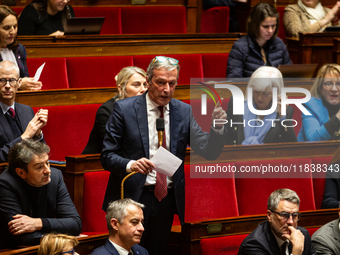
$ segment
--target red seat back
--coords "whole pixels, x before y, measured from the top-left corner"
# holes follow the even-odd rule
[[[278,37],[281,38],[284,42],[286,41],[285,38],[285,31],[283,23],[283,19],[285,6],[279,6],[275,8],[278,10],[279,14],[279,24],[280,22],[279,26]]]
[[[204,53],[206,54],[202,54],[202,61],[204,78],[221,78],[225,79],[226,78],[227,60],[228,62],[229,53]]]
[[[332,157],[316,157],[311,159],[316,171],[313,173],[313,184],[315,201],[316,209],[321,209],[321,206],[323,198],[325,186],[325,182],[326,174],[325,172],[319,172],[316,170],[320,169],[323,169],[329,165],[332,159]]]
[[[186,185],[185,194],[185,221],[201,221],[209,219],[222,218],[238,216],[235,183],[233,173],[223,173],[223,178],[213,178],[212,175],[202,174],[193,175],[193,171],[195,171],[196,167],[207,167],[211,165],[216,165],[216,163],[210,164],[191,165],[185,165],[185,181]],[[221,163],[220,167],[229,167],[233,166],[233,163]],[[204,178],[196,178],[201,176]]]
[[[121,8],[115,7],[74,7],[75,16],[78,17],[105,17],[105,20],[101,29],[100,34],[121,34]]]
[[[69,88],[105,87],[115,87],[116,85],[114,78],[123,67],[129,66],[133,66],[132,56],[106,56],[104,57],[71,57],[67,58],[67,71],[69,75]]]
[[[121,9],[122,34],[158,34],[181,33],[186,33],[186,9],[183,5],[183,7],[168,6],[170,7],[148,6],[140,6],[136,7],[125,7]]]
[[[37,70],[43,63],[46,63],[41,74],[39,81],[41,81],[43,85],[42,90],[53,89],[67,89],[69,88],[67,68],[66,65],[66,58],[27,58],[27,64],[30,77],[34,77]]]
[[[313,187],[312,176],[311,172],[300,172],[300,166],[304,167],[311,164],[311,159],[307,158],[303,158],[299,159],[283,159],[271,160],[251,161],[235,162],[236,170],[236,190],[239,209],[239,214],[244,215],[265,214],[267,210],[267,201],[270,194],[277,189],[288,188],[295,191],[300,198],[300,210],[315,210],[314,194]],[[257,173],[257,178],[250,178],[251,172],[239,173],[248,169],[253,169],[254,172],[257,169],[264,169],[265,165],[272,173],[274,169],[290,169],[290,173],[288,172],[280,173],[276,172],[270,176],[275,178],[268,178],[268,172],[264,174]],[[293,171],[295,166],[296,172]]]
[[[47,125],[43,129],[44,139],[51,149],[50,156],[50,160],[65,160],[65,156],[80,155],[86,145],[90,132],[92,128],[97,110],[101,104],[89,104],[85,105],[72,105],[56,106],[42,107],[48,110],[49,113]]]
[[[229,31],[229,21],[230,11],[229,7],[225,6],[222,6],[218,7],[214,7],[207,10],[203,10],[201,16],[201,33],[228,33]]]
[[[89,172],[84,174],[83,212],[82,217],[82,232],[106,232],[108,231],[106,222],[105,217],[106,213],[101,209],[103,202],[110,173],[109,171],[98,171],[96,172]]]

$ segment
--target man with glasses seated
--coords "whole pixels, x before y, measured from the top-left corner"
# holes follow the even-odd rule
[[[239,255],[268,254],[275,255],[279,254],[284,255],[301,255],[316,254],[314,247],[312,245],[310,236],[307,230],[296,225],[301,216],[299,210],[300,200],[296,192],[289,189],[280,189],[271,193],[268,200],[267,207],[267,221],[260,223],[256,229],[244,239],[239,250]]]
[[[48,115],[48,111],[41,109],[35,114],[30,106],[25,105],[15,102],[16,94],[21,84],[21,79],[19,79],[19,69],[17,65],[9,61],[2,61],[0,64],[0,162],[6,162],[9,150],[13,145],[21,141],[29,138],[36,139],[43,141],[42,131],[41,130],[47,123]]]
[[[101,158],[102,166],[107,170],[111,172],[103,205],[103,211],[107,208],[109,202],[120,199],[120,187],[122,179],[131,172],[138,172],[125,181],[125,197],[130,198],[145,205],[144,212],[144,224],[145,230],[140,244],[152,255],[164,254],[167,250],[174,214],[177,213],[182,223],[184,222],[185,193],[184,188],[184,164],[183,162],[171,178],[155,172],[155,166],[150,160],[157,151],[159,142],[156,127],[156,118],[164,118],[164,132],[163,147],[184,161],[188,144],[198,154],[208,159],[216,159],[220,154],[224,145],[225,130],[222,123],[210,129],[210,134],[202,131],[192,114],[191,106],[178,100],[172,98],[178,80],[179,68],[178,60],[162,56],[157,56],[151,62],[147,69],[146,80],[148,91],[142,95],[128,98],[115,102],[113,111],[107,123]],[[226,113],[218,103],[212,114],[212,119],[226,119]]]

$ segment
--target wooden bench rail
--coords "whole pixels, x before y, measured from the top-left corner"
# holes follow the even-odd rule
[[[16,96],[16,102],[28,105],[32,107],[41,107],[48,106],[69,105],[92,104],[104,103],[117,94],[117,87],[108,87],[106,88],[81,88],[59,89],[50,90],[30,91],[19,91]],[[178,85],[174,93],[174,98],[180,100],[200,99],[203,91],[199,88],[203,86],[195,85]],[[298,87],[310,90],[313,82],[302,81],[300,82],[288,82],[284,85],[287,87]],[[218,92],[221,98],[230,98],[232,95],[228,89],[216,89]],[[236,85],[245,93],[247,84],[245,83],[232,83]],[[288,96],[301,96],[301,94],[296,93],[292,93]]]
[[[36,36],[32,37],[24,36],[18,38],[19,42],[26,46],[27,58],[62,57],[97,56],[117,56],[140,55],[156,55],[177,54],[200,53],[225,53],[230,52],[231,48],[235,41],[243,35],[239,33],[233,33],[231,34],[194,34],[172,35],[150,35],[138,37],[134,35],[127,36],[117,35],[99,35],[91,37],[87,36],[66,36],[58,38],[52,38],[44,36]]]
[[[108,233],[104,233],[106,234],[90,235],[92,236],[80,237],[78,239],[79,243],[76,249],[79,254],[89,254],[95,249],[100,246],[104,244],[108,238]],[[37,246],[31,246],[23,248],[12,250],[0,250],[0,254],[3,255],[18,254],[22,255],[31,254],[37,254],[37,251],[39,247],[39,245],[35,245]]]

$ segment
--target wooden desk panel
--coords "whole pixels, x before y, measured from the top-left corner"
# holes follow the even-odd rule
[[[317,63],[319,68],[324,64],[333,62],[333,53],[334,43],[333,39],[340,37],[340,32],[325,32],[321,33],[299,33],[300,39],[290,38],[286,38],[287,46],[291,59],[293,63],[300,64],[304,64]]]
[[[119,56],[142,55],[191,54],[189,53],[225,53],[230,52],[231,48],[235,41],[243,35],[239,33],[232,34],[194,34],[172,35],[146,35],[139,37],[134,35],[126,36],[122,35],[102,36],[67,36],[55,38],[51,38],[44,36],[41,37],[42,41],[37,36],[31,37],[25,36],[17,38],[19,42],[25,45],[28,58],[61,57],[94,56]]]

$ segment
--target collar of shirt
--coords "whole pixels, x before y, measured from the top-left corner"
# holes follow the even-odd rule
[[[6,114],[9,108],[13,108],[14,111],[15,109],[15,103],[14,101],[13,105],[9,106],[5,104],[4,105],[1,101],[0,104],[2,111],[4,115]]]
[[[127,251],[126,249],[113,242],[109,239],[109,240],[113,246],[114,246],[120,255],[128,255],[129,253],[130,252],[131,252],[132,255],[133,253],[131,249],[129,250],[131,251]]]
[[[148,92],[146,95],[146,99],[147,111],[150,112],[148,111],[153,111],[158,110],[158,107],[159,105],[152,101],[151,98],[150,99]],[[164,116],[169,110],[169,102],[168,104],[164,106]]]

